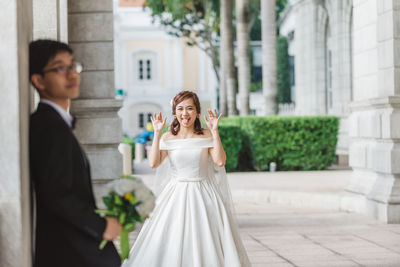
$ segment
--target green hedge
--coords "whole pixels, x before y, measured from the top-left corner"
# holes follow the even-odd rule
[[[237,170],[249,170],[254,169],[260,171],[265,171],[269,169],[269,162],[277,162],[277,170],[319,170],[327,168],[335,162],[335,155],[338,131],[339,118],[331,116],[297,117],[280,117],[276,116],[266,117],[259,117],[249,116],[247,117],[241,117],[225,118],[221,120],[221,127],[226,126],[238,126],[242,131],[242,147],[239,154]],[[232,156],[227,153],[228,157]]]
[[[239,157],[239,153],[242,147],[242,132],[239,126],[225,126],[219,126],[219,132],[222,144],[226,153],[227,157],[226,164],[225,166],[227,171],[233,171],[237,169]]]

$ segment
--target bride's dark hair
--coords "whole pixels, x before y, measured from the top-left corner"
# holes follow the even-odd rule
[[[196,93],[189,91],[182,91],[175,96],[172,101],[172,114],[174,115],[174,119],[172,123],[170,128],[171,132],[173,135],[177,135],[180,129],[180,124],[177,118],[176,117],[176,108],[178,104],[185,100],[190,98],[192,99],[196,109],[196,113],[197,112],[199,116],[201,112],[200,106],[200,102]],[[203,129],[202,129],[200,120],[197,116],[194,123],[194,133],[199,135],[203,135]]]

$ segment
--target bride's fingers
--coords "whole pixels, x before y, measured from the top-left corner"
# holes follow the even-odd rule
[[[218,116],[216,109],[214,109],[215,115],[215,117],[219,117]]]
[[[214,117],[213,116],[213,114],[211,110],[209,109],[208,108],[208,113],[210,118]]]
[[[218,115],[218,120],[222,117],[222,113],[220,113],[219,117]]]
[[[209,121],[206,116],[207,115],[204,115],[204,119],[207,123]]]

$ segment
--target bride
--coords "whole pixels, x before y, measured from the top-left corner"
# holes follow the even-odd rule
[[[195,93],[187,91],[182,91],[173,98],[172,111],[174,118],[169,131],[160,137],[166,121],[161,114],[156,114],[151,118],[154,129],[154,137],[149,159],[150,167],[157,168],[156,181],[158,189],[162,190],[158,197],[156,206],[150,217],[143,226],[130,253],[129,259],[123,263],[122,267],[238,267],[251,266],[239,235],[237,227],[232,214],[232,203],[224,169],[226,158],[218,132],[218,123],[221,116],[208,110],[208,118],[204,116],[205,121],[209,129],[202,129],[199,118],[200,110],[199,99]]]

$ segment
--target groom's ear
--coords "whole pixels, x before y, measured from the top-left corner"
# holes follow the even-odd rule
[[[33,74],[31,77],[31,81],[35,88],[40,92],[44,90],[45,88],[43,77],[42,75],[38,74]]]

